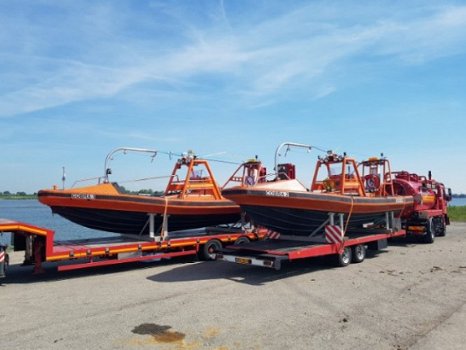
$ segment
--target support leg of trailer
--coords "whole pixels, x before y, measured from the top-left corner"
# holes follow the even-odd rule
[[[151,239],[154,239],[155,237],[155,229],[154,218],[154,214],[148,214],[149,216],[149,235]]]
[[[244,230],[247,223],[246,218],[246,214],[245,212],[241,212],[240,223],[242,229]]]
[[[344,215],[343,213],[339,213],[339,225],[342,233],[343,232],[344,234]]]
[[[168,214],[164,214],[161,231],[161,239],[164,240],[168,237],[168,222],[169,216]]]
[[[22,264],[23,265],[31,265],[34,263],[33,248],[33,236],[29,235],[26,235],[25,238],[25,247],[24,260]]]
[[[391,229],[390,224],[390,219],[389,212],[385,212],[385,213],[386,229],[389,230]]]
[[[311,238],[317,234],[319,232],[328,224],[329,224],[330,218],[326,220],[310,234],[309,235],[308,237]]]
[[[334,219],[335,213],[330,212],[329,214],[328,212],[330,223],[330,225],[334,225],[335,223]]]
[[[36,236],[34,240],[33,247],[34,247],[33,252],[34,250],[34,266],[33,273],[36,274],[40,274],[45,272],[45,271],[42,266],[42,257],[43,253],[44,243],[42,239]]]

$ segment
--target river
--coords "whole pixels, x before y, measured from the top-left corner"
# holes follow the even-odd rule
[[[108,237],[118,235],[112,233],[94,230],[75,224],[57,215],[52,214],[51,209],[35,200],[0,200],[0,218],[15,220],[54,230],[56,240],[62,240],[95,237]],[[0,234],[0,242],[10,244],[10,234]]]
[[[450,201],[449,206],[466,206],[466,198],[453,198],[451,202]]]

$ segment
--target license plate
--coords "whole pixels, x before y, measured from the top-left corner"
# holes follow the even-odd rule
[[[237,257],[236,259],[235,257],[235,262],[239,264],[251,264],[251,259],[247,258],[243,258]]]

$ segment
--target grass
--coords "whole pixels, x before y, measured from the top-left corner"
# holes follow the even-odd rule
[[[455,221],[466,222],[466,206],[450,206],[452,207],[448,207],[448,215],[451,221]]]

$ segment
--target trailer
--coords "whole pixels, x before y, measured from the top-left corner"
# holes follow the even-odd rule
[[[445,213],[446,209],[430,209],[415,210],[408,219],[395,217],[393,212],[387,212],[384,225],[378,227],[364,226],[359,229],[345,231],[344,214],[328,213],[329,217],[317,230],[308,237],[290,235],[268,230],[267,239],[238,246],[228,246],[219,250],[215,259],[240,264],[267,267],[279,270],[284,262],[289,262],[307,258],[326,256],[332,256],[335,266],[345,267],[351,263],[361,263],[365,258],[367,250],[380,250],[386,248],[389,240],[395,238],[417,236],[424,243],[433,243],[435,236],[445,236],[446,227],[449,223],[448,217]],[[339,220],[338,225],[334,224]]]
[[[6,219],[0,219],[0,233],[7,232],[12,233],[12,243],[15,251],[25,251],[24,263],[33,265],[33,273],[44,273],[43,262],[58,262],[58,271],[65,271],[134,262],[167,259],[183,256],[198,255],[201,260],[212,260],[216,257],[214,251],[226,245],[246,243],[264,238],[267,230],[248,230],[232,227],[216,227],[165,233],[160,236],[138,236],[120,235],[113,237],[66,240],[55,240],[55,234],[53,230],[18,221]]]
[[[332,243],[320,240],[314,240],[296,239],[284,236],[276,239],[268,239],[258,242],[253,242],[239,246],[229,246],[218,251],[216,258],[219,260],[247,265],[252,265],[272,268],[279,270],[284,262],[289,262],[308,258],[333,255],[335,264],[342,267],[352,263],[361,263],[365,258],[367,250],[380,250],[386,248],[388,239],[392,238],[405,236],[406,232],[403,230],[396,231],[381,231],[370,234],[366,232],[362,233],[350,233],[339,243]]]

